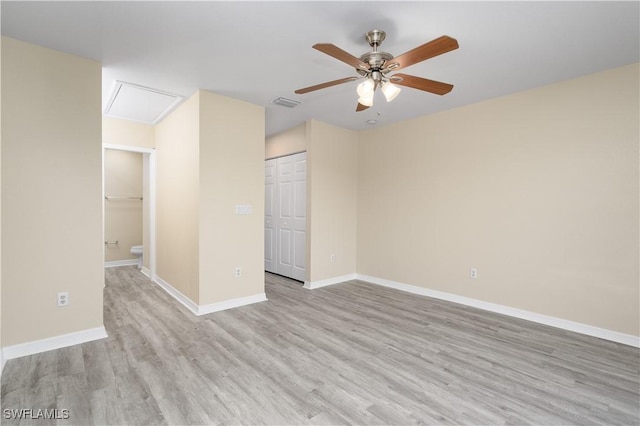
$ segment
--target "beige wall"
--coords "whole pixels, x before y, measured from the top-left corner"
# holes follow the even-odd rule
[[[7,346],[103,326],[102,313],[104,279],[103,260],[101,179],[101,65],[93,61],[3,37],[2,42],[2,215],[2,344]],[[70,305],[62,308],[56,307],[56,292],[69,291]]]
[[[103,116],[102,119],[103,144],[124,145],[133,147],[148,148],[155,148],[155,126],[147,124],[121,119]]]
[[[117,245],[105,245],[105,262],[138,258],[130,253],[131,245],[143,245],[143,201],[136,199],[112,199],[105,201],[105,241],[118,241]],[[143,161],[141,153],[110,149],[106,149],[104,153],[104,177],[105,195],[109,197],[143,197]]]
[[[306,123],[302,123],[302,124],[281,133],[266,138],[265,147],[265,158],[268,159],[274,158],[306,151]]]
[[[307,280],[313,282],[338,277],[356,272],[356,244],[358,181],[358,142],[357,133],[320,122],[313,120],[306,122],[307,160],[307,262]],[[336,262],[331,262],[331,254],[335,254]]]
[[[639,124],[638,65],[636,64],[360,133],[359,147],[358,246],[358,273],[479,299],[633,335],[639,335]],[[469,279],[470,267],[478,268],[478,279]]]
[[[264,293],[263,242],[264,183],[263,178],[264,156],[264,108],[204,91],[199,91],[156,126],[157,197],[157,275],[199,305],[203,305]],[[250,204],[253,208],[253,215],[235,215],[236,204]],[[235,267],[242,267],[242,277],[235,278]]]
[[[205,91],[200,91],[200,253],[200,304],[204,305],[221,301],[264,293],[264,108]],[[235,215],[235,205],[252,205],[253,215]],[[235,278],[235,267],[241,267],[242,277]]]
[[[199,300],[199,150],[199,109],[200,95],[198,92],[188,99],[156,126],[155,136],[156,160],[156,274],[195,302]]]

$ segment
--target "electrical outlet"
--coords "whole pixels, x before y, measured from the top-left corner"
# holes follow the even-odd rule
[[[59,307],[63,307],[68,305],[69,303],[69,296],[68,292],[60,292],[58,293],[57,294],[57,306]]]
[[[471,268],[470,271],[470,278],[473,279],[477,279],[478,275],[478,272],[476,268]]]
[[[335,254],[331,254],[330,256],[330,260],[332,263],[336,261],[336,256]]]
[[[235,277],[237,278],[241,277],[241,269],[240,267],[236,267],[235,272]]]

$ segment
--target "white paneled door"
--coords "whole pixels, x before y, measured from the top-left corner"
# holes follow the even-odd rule
[[[300,153],[266,161],[265,169],[265,270],[302,281],[305,277],[306,201],[306,153]]]

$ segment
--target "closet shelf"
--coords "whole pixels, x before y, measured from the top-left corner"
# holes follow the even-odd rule
[[[105,200],[143,200],[143,197],[120,197],[108,196],[104,196]]]

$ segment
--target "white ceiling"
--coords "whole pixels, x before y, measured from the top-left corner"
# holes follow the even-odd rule
[[[107,102],[116,79],[188,97],[201,88],[266,107],[266,134],[270,135],[290,128],[312,118],[350,129],[363,129],[370,118],[382,125],[463,105],[639,61],[640,2],[400,2],[396,1],[316,2],[149,2],[17,2],[1,1],[2,34],[100,61],[103,65],[103,102]],[[362,35],[370,29],[383,29],[388,36],[380,49],[397,55],[439,36],[448,35],[459,40],[459,49],[407,68],[401,72],[454,84],[453,92],[443,97],[407,88],[389,105],[378,93],[374,107],[356,114],[356,81],[303,95],[294,94],[295,89],[354,75],[352,68],[311,48],[316,42],[332,43],[356,56],[371,50]],[[302,101],[298,107],[291,109],[271,104],[277,96]]]

